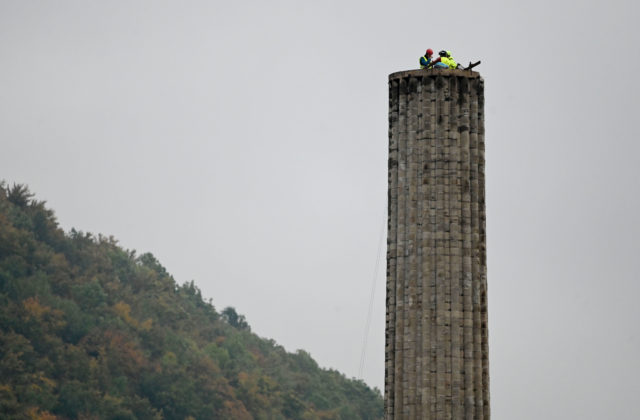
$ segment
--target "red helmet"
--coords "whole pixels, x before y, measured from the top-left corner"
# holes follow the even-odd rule
[[[433,55],[433,50],[429,48],[430,49],[427,49],[425,54],[426,56],[430,56]]]

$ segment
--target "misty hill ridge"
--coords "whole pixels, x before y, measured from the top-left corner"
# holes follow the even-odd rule
[[[35,199],[25,186],[0,184],[0,419],[118,419],[270,419],[382,419],[383,403],[380,393],[333,370],[321,369],[307,352],[288,353],[274,341],[261,338],[252,333],[245,319],[232,308],[217,312],[211,302],[205,302],[193,281],[179,286],[157,260],[149,253],[137,256],[135,252],[122,249],[114,239],[73,230],[67,235],[58,226],[53,211]]]

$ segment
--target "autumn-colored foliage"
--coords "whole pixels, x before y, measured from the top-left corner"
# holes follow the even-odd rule
[[[67,235],[59,228],[52,211],[35,199],[25,186],[0,184],[0,418],[9,420],[26,419],[54,420],[141,419],[237,419],[297,419],[382,419],[382,399],[380,393],[335,371],[323,369],[305,352],[288,353],[272,340],[261,339],[252,333],[246,319],[232,308],[217,312],[210,302],[206,302],[194,282],[179,285],[151,254],[140,254],[120,248],[115,239],[72,230]]]

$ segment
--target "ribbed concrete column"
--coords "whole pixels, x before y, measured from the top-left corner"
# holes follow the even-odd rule
[[[385,413],[387,420],[443,419],[489,420],[489,398],[484,164],[484,95],[483,80],[478,73],[460,70],[416,70],[390,74],[389,79],[389,160],[387,281]]]

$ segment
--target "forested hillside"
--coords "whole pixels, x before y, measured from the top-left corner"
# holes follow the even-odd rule
[[[115,239],[72,230],[68,235],[59,228],[52,211],[33,197],[25,186],[0,183],[0,419],[11,419],[378,419],[382,418],[382,396],[360,381],[350,380],[336,371],[323,369],[305,352],[288,353],[274,341],[261,338],[252,333],[245,319],[232,308],[217,312],[211,302],[206,302],[194,282],[178,285],[161,264],[149,253],[140,255],[119,247]]]

